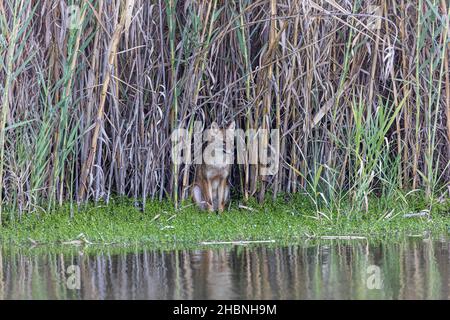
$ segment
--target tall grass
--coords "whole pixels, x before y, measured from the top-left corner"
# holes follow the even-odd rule
[[[332,219],[341,215],[345,202],[356,212],[367,212],[371,196],[383,196],[395,202],[410,190],[423,190],[429,200],[448,197],[450,148],[449,6],[445,0],[415,1],[394,0],[382,2],[376,0],[347,2],[286,0],[190,1],[175,0],[95,1],[90,0],[44,1],[0,1],[0,121],[0,215],[4,206],[17,213],[47,210],[66,201],[109,200],[112,195],[128,196],[145,204],[147,199],[172,198],[176,204],[188,196],[195,168],[190,165],[176,165],[171,162],[171,131],[177,128],[188,128],[192,139],[194,121],[201,120],[207,127],[213,120],[223,123],[233,120],[242,129],[281,129],[280,167],[277,175],[268,177],[261,175],[259,166],[247,163],[233,168],[233,192],[244,200],[254,196],[262,200],[269,194],[307,192],[316,205],[318,216]],[[67,28],[67,5],[79,6],[79,28]]]

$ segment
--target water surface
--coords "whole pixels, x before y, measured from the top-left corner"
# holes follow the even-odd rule
[[[29,248],[4,245],[0,251],[0,299],[450,299],[450,241],[443,237],[432,240],[425,240],[421,238],[409,238],[393,243],[380,242],[370,243],[364,240],[307,242],[300,245],[279,247],[253,246],[206,247],[193,250],[122,249],[111,247],[92,248],[60,247],[45,247]],[[79,274],[79,282],[73,277]]]

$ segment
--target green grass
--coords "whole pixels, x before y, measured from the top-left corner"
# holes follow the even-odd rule
[[[275,240],[278,244],[289,244],[301,242],[310,237],[318,237],[324,235],[357,235],[366,236],[371,239],[391,239],[406,235],[421,235],[425,232],[431,232],[435,234],[448,234],[450,225],[449,204],[434,205],[430,219],[421,217],[403,218],[405,212],[415,212],[424,208],[420,199],[411,199],[409,209],[393,207],[392,218],[382,218],[376,207],[382,208],[381,199],[373,200],[370,213],[352,214],[347,219],[344,213],[338,220],[317,219],[313,205],[305,197],[299,196],[288,201],[280,197],[274,202],[267,202],[261,205],[250,203],[246,205],[253,210],[239,208],[236,202],[232,204],[230,210],[221,215],[201,212],[191,205],[186,204],[176,211],[171,203],[148,202],[144,212],[134,207],[130,201],[125,199],[116,200],[106,206],[90,204],[80,209],[70,219],[70,206],[63,206],[56,212],[26,215],[20,220],[5,220],[0,235],[2,242],[13,242],[17,244],[58,244],[84,238],[94,244],[105,244],[128,245],[139,244],[157,248],[169,248],[194,247],[205,241]]]

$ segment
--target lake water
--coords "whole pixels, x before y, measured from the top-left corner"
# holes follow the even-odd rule
[[[365,240],[331,241],[308,241],[298,245],[278,247],[270,246],[243,246],[209,247],[191,250],[164,250],[105,247],[96,248],[68,247],[41,247],[29,248],[4,245],[0,251],[0,299],[450,299],[450,240],[443,237],[434,239],[408,238],[391,242],[369,242]]]

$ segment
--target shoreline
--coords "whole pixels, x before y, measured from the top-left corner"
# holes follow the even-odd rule
[[[375,241],[409,236],[422,237],[429,235],[448,235],[450,231],[450,216],[447,203],[427,215],[409,216],[406,208],[392,208],[391,218],[382,218],[386,215],[375,211],[362,214],[343,214],[331,220],[318,215],[305,199],[300,198],[289,202],[279,201],[243,206],[233,203],[230,210],[220,215],[202,212],[189,204],[176,211],[169,202],[149,202],[145,211],[141,211],[133,206],[131,201],[116,201],[109,205],[98,205],[90,204],[74,213],[74,217],[70,218],[70,206],[66,205],[52,213],[28,214],[23,216],[21,221],[5,221],[0,233],[1,243],[31,246],[53,245],[60,246],[128,246],[139,245],[156,248],[192,248],[234,245],[286,245],[311,241]]]

